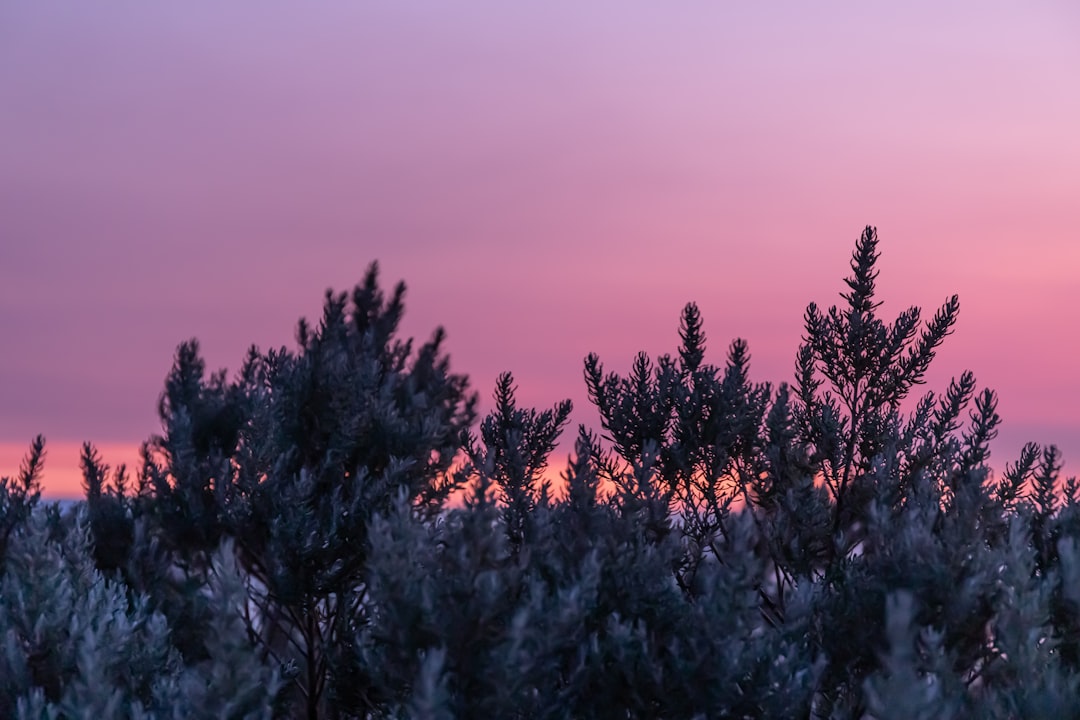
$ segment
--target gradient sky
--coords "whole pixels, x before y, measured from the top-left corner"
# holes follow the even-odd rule
[[[210,366],[237,369],[247,345],[291,345],[297,318],[317,316],[325,288],[348,289],[377,258],[387,285],[402,277],[408,284],[406,332],[423,337],[444,324],[455,369],[468,373],[485,401],[500,370],[516,373],[522,403],[546,406],[570,396],[577,422],[596,423],[581,377],[583,355],[596,350],[612,369],[625,370],[636,351],[674,352],[680,309],[691,299],[702,307],[712,363],[722,363],[731,338],[749,340],[754,380],[790,380],[806,303],[835,304],[853,245],[864,224],[878,225],[883,253],[879,285],[889,319],[912,303],[931,313],[953,292],[962,299],[958,329],[939,353],[928,387],[938,390],[966,368],[999,393],[1004,424],[991,461],[1000,469],[1027,439],[1061,446],[1071,475],[1080,467],[1080,8],[1075,2],[738,3],[574,2],[56,2],[5,0],[0,12],[0,472],[12,474],[35,433],[48,437],[47,492],[54,497],[78,495],[77,444],[93,440],[111,462],[133,459],[137,444],[159,428],[155,407],[177,343],[197,336]]]

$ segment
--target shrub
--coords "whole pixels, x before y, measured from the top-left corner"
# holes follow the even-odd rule
[[[677,352],[654,359],[640,353],[625,376],[607,371],[596,354],[585,358],[585,385],[600,417],[600,435],[580,427],[560,484],[546,473],[572,408],[566,400],[544,411],[518,407],[511,374],[498,378],[492,411],[474,428],[475,401],[464,376],[450,372],[441,329],[419,348],[397,337],[405,287],[383,296],[374,265],[351,295],[328,293],[319,326],[298,325],[296,350],[251,351],[236,378],[207,373],[194,341],[180,345],[159,405],[164,430],[144,447],[144,463],[133,484],[123,468],[111,473],[89,444],[82,455],[88,503],[63,517],[55,508],[37,508],[43,441],[36,441],[17,479],[0,481],[1,632],[0,716],[415,718],[602,718],[801,717],[805,718],[1080,717],[1080,495],[1075,479],[1062,479],[1059,452],[1031,444],[996,477],[987,463],[998,424],[995,395],[964,371],[942,392],[912,396],[959,315],[953,296],[925,323],[916,307],[888,322],[877,315],[877,230],[867,227],[857,241],[840,306],[808,306],[792,384],[753,383],[747,343],[731,342],[723,366],[708,364],[704,322],[695,304],[683,309]]]

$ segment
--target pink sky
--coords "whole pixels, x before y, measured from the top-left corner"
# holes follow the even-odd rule
[[[621,371],[637,351],[674,352],[680,309],[690,299],[701,305],[716,364],[734,336],[749,340],[755,380],[790,380],[805,305],[836,303],[854,241],[865,224],[877,225],[883,242],[880,287],[890,317],[912,303],[931,313],[952,292],[961,295],[960,325],[939,354],[928,388],[938,390],[966,368],[999,393],[1004,424],[992,460],[1000,468],[1026,440],[1059,444],[1072,474],[1080,457],[1080,304],[1080,13],[1073,2],[862,3],[410,2],[59,3],[10,0],[0,4],[0,319],[5,346],[0,363],[0,472],[11,474],[35,433],[48,437],[47,491],[54,497],[78,495],[77,446],[86,439],[101,445],[107,461],[131,460],[139,442],[158,429],[155,405],[177,342],[197,336],[211,367],[237,368],[246,347],[290,344],[298,317],[317,315],[325,288],[348,289],[377,258],[387,285],[403,277],[409,286],[406,330],[418,336],[444,324],[454,362],[486,400],[500,370],[516,373],[522,403],[547,406],[567,396],[576,401],[575,422],[596,422],[581,379],[582,359],[590,350]]]

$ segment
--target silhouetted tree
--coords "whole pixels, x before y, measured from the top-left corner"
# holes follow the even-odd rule
[[[207,378],[194,341],[180,346],[160,407],[165,432],[153,441],[150,461],[151,511],[163,536],[190,572],[205,573],[207,553],[226,536],[235,539],[241,563],[250,578],[249,626],[266,653],[291,671],[298,702],[309,718],[328,716],[330,697],[359,692],[336,673],[357,629],[364,624],[369,523],[376,514],[389,512],[400,493],[417,505],[438,507],[456,485],[449,471],[475,413],[465,377],[451,373],[441,328],[419,348],[397,337],[405,290],[401,283],[387,299],[379,287],[374,264],[352,294],[327,293],[320,324],[314,329],[302,320],[297,331],[298,350],[251,351],[233,383],[221,372]]]

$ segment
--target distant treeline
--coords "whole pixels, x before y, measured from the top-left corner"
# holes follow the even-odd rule
[[[913,307],[888,323],[877,316],[878,233],[868,226],[858,239],[839,307],[809,306],[791,384],[752,383],[747,343],[736,339],[719,365],[708,363],[702,317],[693,303],[683,310],[676,354],[636,358],[626,376],[608,372],[594,354],[584,359],[584,382],[602,423],[599,435],[580,428],[562,483],[550,484],[547,464],[571,413],[568,400],[543,411],[519,407],[510,373],[497,379],[492,412],[480,420],[467,378],[450,370],[441,328],[422,344],[398,337],[406,289],[381,290],[375,264],[352,293],[328,293],[318,325],[298,324],[296,349],[250,350],[236,376],[207,372],[195,340],[180,345],[159,402],[162,432],[145,443],[138,471],[109,467],[89,443],[82,456],[86,501],[64,508],[39,502],[45,440],[35,440],[18,475],[0,481],[0,712],[3,718],[751,718],[1080,718],[1080,495],[1075,479],[1062,479],[1057,449],[1030,445],[996,478],[986,464],[999,421],[995,396],[965,371],[942,393],[908,399],[958,318],[955,295],[927,320]]]

